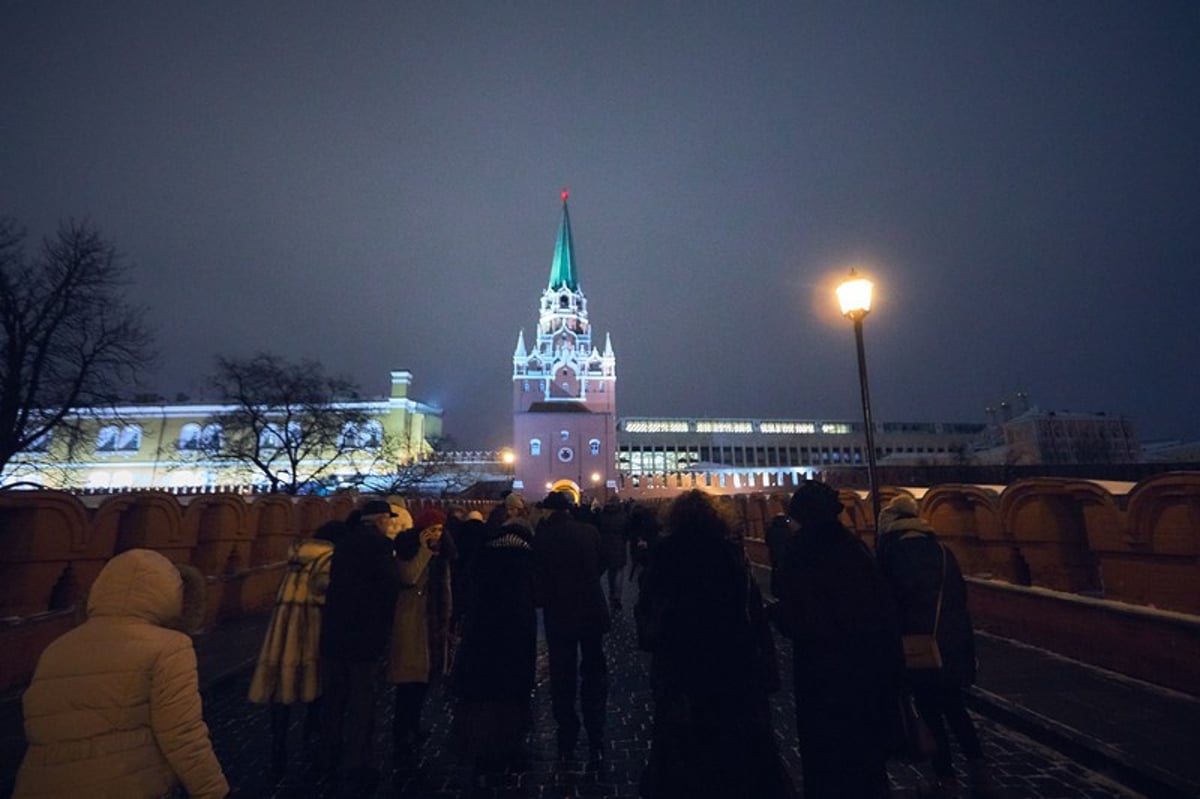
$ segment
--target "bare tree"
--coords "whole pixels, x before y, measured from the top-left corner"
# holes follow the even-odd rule
[[[263,353],[245,360],[218,358],[217,372],[209,379],[230,409],[213,415],[208,422],[218,426],[221,433],[200,443],[203,454],[212,460],[239,463],[261,474],[272,492],[297,493],[308,483],[331,477],[340,469],[352,469],[355,457],[371,450],[371,443],[361,435],[371,420],[356,402],[359,398],[358,386],[347,378],[327,375],[320,363],[309,361],[291,362],[279,356]]]
[[[62,457],[71,457],[80,436],[80,419],[95,410],[112,407],[135,386],[142,370],[154,361],[150,335],[144,324],[142,310],[125,302],[122,290],[127,283],[127,267],[112,244],[87,222],[62,222],[55,236],[44,239],[36,255],[27,259],[24,249],[25,234],[12,219],[0,218],[0,472],[21,459],[22,454],[46,449],[53,440]]]
[[[467,488],[472,476],[452,455],[453,441],[450,437],[427,439],[428,449],[420,452],[412,452],[408,441],[400,437],[385,434],[375,460],[363,465],[343,482],[373,493],[413,496],[428,493],[455,493]]]

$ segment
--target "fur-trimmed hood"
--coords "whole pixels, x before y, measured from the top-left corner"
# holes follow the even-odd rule
[[[203,621],[206,602],[206,582],[199,570],[187,564],[177,565],[158,552],[147,549],[131,549],[116,556],[107,563],[91,587],[86,601],[87,617],[130,616],[161,626],[194,633]]]

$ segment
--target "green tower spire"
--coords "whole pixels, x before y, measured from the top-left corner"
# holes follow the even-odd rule
[[[549,282],[549,289],[556,290],[565,287],[572,291],[578,291],[578,283],[574,261],[573,246],[567,202],[568,192],[564,189],[561,194],[562,202],[562,217],[558,234]]]

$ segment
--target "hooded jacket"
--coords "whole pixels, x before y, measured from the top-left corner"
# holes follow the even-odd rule
[[[190,637],[166,626],[177,622],[183,610],[183,582],[176,567],[159,552],[134,548],[111,559],[92,586],[87,603],[87,622],[55,640],[41,655],[32,681],[23,698],[25,732],[29,746],[17,776],[14,798],[87,796],[91,799],[161,797],[181,784],[191,797],[224,797],[230,790],[213,750],[203,718],[195,653]]]
[[[881,533],[877,548],[879,565],[896,604],[902,634],[931,633],[937,620],[936,638],[942,656],[944,675],[963,686],[975,683],[976,671],[973,626],[967,606],[965,583],[957,560],[949,548],[939,543],[932,527],[918,515],[915,503],[910,500],[891,503],[880,516]],[[940,614],[938,609],[939,593],[941,598]]]

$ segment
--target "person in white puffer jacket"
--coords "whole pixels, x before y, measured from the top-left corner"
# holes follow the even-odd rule
[[[165,556],[148,549],[132,549],[109,560],[91,588],[87,604],[87,621],[50,644],[40,658],[31,683],[23,697],[24,727],[29,746],[17,776],[13,798],[86,796],[90,799],[161,797],[182,788],[189,796],[216,799],[227,795],[230,789],[212,747],[207,726],[203,721],[195,652],[189,636],[170,627],[179,623],[184,610],[184,583],[179,570]]]

